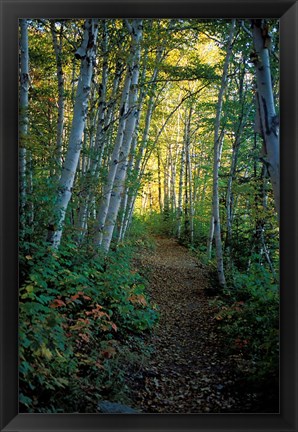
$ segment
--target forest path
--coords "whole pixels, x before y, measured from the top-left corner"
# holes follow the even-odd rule
[[[174,239],[156,237],[157,249],[153,252],[144,254],[137,259],[137,266],[144,273],[149,274],[149,291],[153,301],[158,305],[160,314],[159,323],[149,341],[153,351],[148,363],[130,377],[129,384],[132,389],[132,398],[135,405],[144,412],[152,413],[249,412],[253,394],[238,394],[235,389],[235,360],[224,353],[224,342],[216,331],[213,312],[204,289],[209,285],[208,276],[206,270],[191,253]]]

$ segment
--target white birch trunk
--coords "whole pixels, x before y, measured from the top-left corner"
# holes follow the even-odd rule
[[[193,182],[191,157],[190,153],[190,149],[188,149],[188,157],[187,164],[188,172],[189,192],[189,210],[190,230],[190,240],[191,244],[193,244],[194,238],[194,216],[193,195]]]
[[[148,91],[145,88],[144,84],[146,76],[147,65],[148,55],[148,48],[147,46],[143,58],[144,58],[142,72],[140,81],[141,89],[139,96],[138,106],[139,106],[136,123],[135,130],[131,146],[131,154],[129,160],[127,171],[127,176],[132,174],[133,166],[135,162],[135,155],[138,142],[138,134],[140,121],[140,117],[145,97]],[[124,233],[125,225],[127,225],[127,220],[129,216],[129,211],[128,207],[129,203],[129,195],[131,191],[135,188],[127,186],[124,190],[122,198],[121,207],[121,220],[120,224],[118,237],[117,244],[124,239]],[[135,175],[131,177],[138,177]]]
[[[212,212],[212,216],[214,223],[214,235],[216,247],[216,251],[217,271],[219,283],[221,287],[225,287],[226,284],[224,272],[223,257],[221,233],[219,199],[219,170],[222,145],[221,146],[220,125],[224,92],[226,88],[227,81],[228,67],[232,51],[232,43],[235,27],[235,19],[232,19],[230,31],[227,46],[227,50],[223,68],[223,71],[219,93],[216,113],[214,137],[214,151],[213,174],[213,189]]]
[[[56,162],[57,166],[55,171],[59,174],[62,163],[63,132],[64,114],[64,79],[62,63],[62,44],[63,24],[61,24],[60,34],[59,36],[60,38],[58,43],[57,32],[54,21],[51,21],[51,29],[53,44],[56,60],[57,72],[58,94],[58,111],[57,122],[56,153]]]
[[[265,147],[266,161],[272,185],[275,205],[279,219],[280,209],[280,173],[279,150],[279,118],[276,113],[273,94],[270,65],[269,50],[269,46],[270,38],[265,20],[253,20],[253,39],[255,52],[254,61],[256,73],[256,77],[259,100],[260,123]]]
[[[94,117],[94,121],[92,121],[92,135],[90,138],[90,146],[87,171],[83,179],[82,186],[81,200],[79,211],[77,227],[79,231],[78,239],[82,241],[87,230],[89,210],[91,198],[99,174],[99,170],[106,141],[105,136],[105,123],[107,102],[106,99],[107,95],[108,73],[108,32],[106,20],[101,20],[102,34],[101,53],[103,58],[102,67],[102,71],[101,82],[99,86],[99,100],[97,109],[97,113]],[[112,97],[116,97],[113,93]],[[94,133],[96,128],[96,133]]]
[[[132,45],[135,52],[134,56],[133,67],[131,71],[131,83],[129,95],[129,108],[125,128],[122,148],[121,148],[119,165],[117,163],[117,168],[107,216],[103,234],[102,244],[103,250],[107,253],[109,250],[118,214],[121,201],[121,197],[124,187],[126,177],[128,161],[128,157],[130,150],[132,141],[135,131],[139,108],[138,103],[139,66],[141,50],[140,43],[142,36],[142,20],[138,19],[132,22],[131,27]]]
[[[115,177],[119,160],[120,150],[121,150],[126,122],[128,100],[131,83],[131,77],[128,65],[128,70],[126,76],[120,104],[120,117],[118,129],[114,147],[109,168],[107,179],[103,189],[103,192],[99,208],[97,220],[97,225],[96,232],[94,238],[94,243],[96,246],[100,246],[102,242],[103,231],[108,211],[109,206]]]
[[[190,147],[190,126],[192,111],[191,107],[188,114],[186,110],[185,121],[184,146],[185,150],[185,171],[184,200],[184,208],[185,220],[184,218],[185,235],[188,240],[190,240],[190,176],[189,178],[190,172],[190,153],[189,155]]]
[[[183,181],[185,169],[185,149],[184,144],[181,150],[180,168],[179,179],[178,202],[178,215],[177,220],[178,218],[177,229],[177,234],[179,240],[181,237],[181,227],[182,223],[183,207]]]
[[[137,184],[137,186],[134,191],[129,191],[131,192],[128,198],[127,209],[127,216],[125,217],[123,229],[121,235],[121,241],[125,236],[128,228],[131,222],[138,190],[139,185],[141,181],[141,165],[144,153],[147,146],[149,135],[149,131],[153,112],[154,102],[154,97],[152,93],[149,101],[146,114],[145,125],[142,138],[141,146],[133,169],[135,173]]]
[[[49,226],[48,239],[54,249],[59,247],[61,240],[66,212],[70,198],[80,155],[82,144],[82,137],[86,120],[94,58],[96,46],[98,19],[87,19],[85,23],[85,28],[83,42],[76,53],[76,57],[81,59],[81,66],[80,73],[76,95],[72,125],[68,147],[59,183],[58,196],[54,211],[56,219],[54,226]]]

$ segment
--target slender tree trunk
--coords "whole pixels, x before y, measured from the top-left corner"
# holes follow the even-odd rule
[[[142,72],[140,82],[141,87],[141,91],[139,92],[138,109],[135,127],[135,130],[131,145],[130,155],[128,163],[126,176],[130,178],[130,182],[131,184],[134,178],[137,182],[137,173],[132,172],[135,161],[136,156],[136,152],[138,141],[138,135],[140,123],[140,118],[144,102],[145,97],[148,92],[144,85],[146,75],[148,56],[148,47],[146,47],[145,53],[142,57],[144,58],[143,63]],[[127,185],[124,189],[121,200],[121,220],[119,226],[119,232],[117,242],[118,243],[123,240],[125,232],[125,227],[128,223],[129,211],[129,194],[132,194],[133,189],[138,189],[135,185],[131,186]]]
[[[255,53],[253,62],[255,66],[256,74],[257,87],[259,103],[260,123],[264,142],[266,163],[268,166],[268,170],[270,175],[273,191],[275,206],[279,219],[280,209],[280,184],[279,139],[279,118],[276,113],[274,101],[272,85],[269,53],[270,37],[268,33],[268,26],[265,20],[257,19],[259,20],[252,20],[253,30],[253,38]]]
[[[85,22],[84,38],[82,44],[78,49],[75,54],[77,58],[81,59],[81,64],[80,75],[77,90],[71,131],[69,143],[59,183],[57,200],[54,211],[56,219],[54,223],[49,226],[48,235],[48,240],[52,245],[55,250],[59,247],[61,240],[67,207],[72,194],[72,190],[82,145],[82,138],[87,114],[93,64],[96,47],[96,43],[98,26],[98,19],[87,19]]]
[[[188,114],[187,131],[185,146],[186,166],[185,173],[186,171],[186,180],[185,189],[187,192],[187,202],[185,199],[185,207],[187,207],[187,231],[186,233],[190,243],[193,243],[194,228],[193,225],[193,210],[192,187],[192,169],[191,162],[190,139],[190,131],[191,119],[193,111],[193,107],[191,106]]]
[[[123,141],[124,134],[127,116],[128,106],[128,101],[131,82],[131,77],[129,71],[127,71],[125,82],[120,105],[120,117],[116,140],[111,159],[107,179],[103,189],[103,193],[98,213],[97,223],[97,227],[96,232],[94,238],[94,245],[100,246],[102,242],[102,237],[108,211],[109,206],[116,173],[119,162],[120,153]]]
[[[152,90],[148,104],[146,113],[145,124],[141,143],[138,154],[135,161],[135,166],[134,164],[133,169],[135,176],[136,186],[133,190],[131,187],[130,193],[128,198],[127,209],[127,215],[125,219],[122,236],[122,240],[123,239],[131,222],[135,204],[136,199],[139,187],[142,177],[141,166],[144,154],[147,147],[149,136],[149,132],[154,106],[155,94]],[[158,68],[156,68],[153,74],[153,80],[155,81],[157,77]]]
[[[215,122],[214,143],[214,152],[213,175],[213,190],[212,211],[212,215],[214,222],[214,235],[216,247],[216,251],[217,271],[219,283],[221,287],[225,287],[226,283],[224,271],[221,232],[220,218],[219,199],[219,170],[221,154],[221,146],[220,125],[224,92],[226,88],[227,81],[228,67],[232,51],[232,41],[234,36],[235,24],[235,19],[232,19],[229,36],[227,44],[227,50],[224,64],[220,90],[219,92],[218,99]]]
[[[55,170],[58,176],[59,175],[62,164],[63,132],[64,114],[64,78],[62,60],[62,49],[63,27],[63,23],[61,23],[59,34],[59,42],[57,36],[57,32],[55,24],[55,21],[51,21],[51,29],[53,44],[56,60],[57,71],[58,93],[58,110],[57,125],[56,148],[56,166]]]
[[[231,163],[227,189],[226,200],[226,205],[227,227],[225,246],[227,251],[228,256],[230,257],[231,253],[232,230],[233,218],[234,196],[233,195],[233,183],[235,179],[238,159],[238,155],[242,136],[245,125],[250,111],[250,106],[246,113],[242,113],[238,127],[233,145],[232,154],[232,159]],[[241,101],[241,95],[239,95]]]
[[[181,237],[181,227],[182,223],[183,207],[183,182],[185,170],[185,147],[184,144],[181,150],[180,168],[179,181],[178,202],[178,215],[177,234],[179,240]]]
[[[164,190],[163,197],[163,217],[166,222],[169,218],[170,210],[170,205],[169,207],[170,202],[169,191],[170,190],[169,185],[169,179],[170,175],[169,168],[169,155],[167,152],[166,156],[166,160],[165,163],[163,167],[164,178],[163,179],[163,192]],[[160,162],[162,162],[161,158],[160,157]]]
[[[26,171],[26,141],[28,133],[28,126],[29,122],[28,109],[29,81],[29,63],[28,40],[28,24],[26,19],[21,19],[20,22],[20,85],[19,114],[19,141],[20,139],[19,148],[19,191],[20,189],[19,198],[19,203],[20,221],[23,228],[24,228],[25,218],[25,210],[27,190]]]
[[[117,168],[107,216],[103,234],[102,244],[103,250],[107,253],[109,250],[118,214],[121,201],[121,196],[124,189],[128,163],[128,157],[131,147],[132,140],[134,136],[139,107],[138,102],[139,67],[141,50],[140,43],[142,36],[142,20],[137,19],[130,24],[128,26],[131,32],[134,55],[133,67],[130,72],[131,76],[131,83],[129,97],[129,109],[126,122],[122,146],[120,154],[120,160]]]
[[[190,243],[193,244],[194,240],[194,211],[193,192],[193,184],[192,167],[190,151],[188,155],[188,160],[187,164],[188,168],[189,188],[189,208],[190,228]]]
[[[190,208],[191,198],[190,194],[191,190],[191,178],[190,155],[190,128],[192,112],[192,108],[191,106],[187,115],[186,113],[185,124],[184,146],[185,150],[185,173],[184,202],[184,209],[185,217],[184,221],[185,231],[185,235],[189,242],[191,239],[191,213]]]
[[[106,20],[102,20],[101,23],[102,31],[101,52],[103,60],[102,63],[102,73],[101,82],[99,86],[99,100],[97,110],[97,114],[94,119],[94,127],[92,127],[92,132],[93,136],[90,137],[90,146],[87,171],[82,181],[82,189],[78,219],[79,240],[82,241],[87,230],[89,209],[92,194],[98,179],[100,166],[101,166],[104,149],[107,142],[105,125],[107,106],[106,95],[107,97],[108,71],[108,32]],[[112,95],[112,100],[116,96],[115,91],[117,91],[119,81],[118,70],[115,78],[117,81],[116,88],[114,83]]]

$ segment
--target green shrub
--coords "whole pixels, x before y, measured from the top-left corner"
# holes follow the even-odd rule
[[[131,360],[136,361],[144,350],[142,336],[152,329],[157,319],[156,307],[151,305],[146,293],[145,282],[131,266],[133,249],[122,247],[105,258],[95,255],[91,249],[84,248],[77,249],[75,245],[67,244],[58,252],[53,252],[45,245],[36,249],[35,254],[25,256],[21,272],[25,278],[20,289],[19,339],[20,347],[20,402],[21,412],[94,412],[98,400],[103,399],[116,400],[125,396],[125,374]]]
[[[234,276],[234,288],[225,291],[224,296],[216,300],[217,310],[215,317],[226,336],[229,349],[237,353],[241,353],[250,362],[249,374],[249,378],[260,386],[269,384],[278,386],[279,368],[279,291],[277,286],[268,270],[264,267],[254,263],[249,274],[244,274],[236,273]]]

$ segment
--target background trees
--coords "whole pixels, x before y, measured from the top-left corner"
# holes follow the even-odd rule
[[[216,268],[216,289],[233,297],[228,290],[243,292],[243,274],[250,271],[251,279],[245,283],[254,287],[256,273],[268,289],[264,295],[270,296],[270,288],[278,279],[279,147],[278,124],[278,22],[271,20],[222,20],[164,19],[152,20],[89,19],[83,20],[20,20],[20,281],[23,292],[25,323],[33,320],[33,312],[42,308],[46,323],[51,321],[55,307],[49,308],[49,304],[67,307],[65,280],[74,288],[76,279],[81,287],[88,286],[88,293],[71,295],[86,296],[79,301],[88,302],[91,294],[106,303],[107,325],[112,330],[114,323],[108,309],[123,323],[126,311],[135,313],[138,330],[153,326],[155,311],[145,299],[129,309],[131,295],[143,296],[143,289],[123,270],[126,281],[114,281],[116,287],[125,287],[126,294],[117,308],[109,292],[109,262],[125,246],[129,245],[135,222],[143,219],[153,232],[175,236],[194,250],[203,261]],[[57,340],[51,342],[53,349],[62,349],[63,329],[66,313],[56,321]],[[31,362],[42,345],[34,339]],[[80,269],[88,259],[97,270],[88,266],[83,275]],[[42,281],[37,263],[44,263],[45,275]],[[92,277],[99,286],[107,286],[105,295],[92,281]],[[78,250],[82,255],[82,260],[77,257]],[[78,311],[75,319],[82,319]]]

